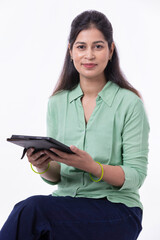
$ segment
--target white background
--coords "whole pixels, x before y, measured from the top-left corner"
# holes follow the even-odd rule
[[[160,172],[160,161],[159,157],[160,139],[160,122],[159,105],[160,101],[159,84],[159,63],[160,49],[159,45],[160,39],[159,31],[160,15],[160,5],[159,0],[120,0],[83,0],[79,1],[73,0],[61,0],[57,1],[51,0],[0,0],[0,227],[1,227],[15,204],[21,200],[32,195],[43,194],[49,194],[56,188],[41,181],[40,177],[31,170],[26,157],[22,161],[20,158],[23,150],[19,147],[6,142],[6,138],[14,134],[39,135],[46,135],[46,110],[48,99],[52,92],[61,71],[66,50],[71,21],[73,18],[84,10],[93,9],[103,12],[109,19],[113,25],[115,42],[119,51],[121,67],[127,78],[141,93],[143,97],[151,128],[150,137],[150,147],[148,171],[148,176],[141,190],[141,197],[144,207],[143,230],[139,238],[141,240],[160,240],[160,182],[159,178]]]

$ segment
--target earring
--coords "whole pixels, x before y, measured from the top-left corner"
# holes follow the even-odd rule
[[[72,63],[73,60],[71,56],[70,60]]]

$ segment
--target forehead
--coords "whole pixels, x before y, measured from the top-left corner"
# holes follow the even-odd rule
[[[75,43],[78,42],[83,42],[88,43],[103,40],[101,41],[108,42],[105,39],[105,38],[102,32],[100,31],[96,28],[91,28],[83,30],[78,34],[78,35],[75,41]]]

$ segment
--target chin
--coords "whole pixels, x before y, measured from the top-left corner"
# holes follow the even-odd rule
[[[88,74],[80,74],[82,77],[87,79],[92,80],[97,79],[97,80],[103,76],[104,76],[104,73],[90,74],[92,73]]]

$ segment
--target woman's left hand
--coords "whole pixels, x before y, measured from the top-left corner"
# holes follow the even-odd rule
[[[88,153],[84,151],[79,149],[75,146],[71,145],[73,146],[70,146],[71,151],[75,153],[76,154],[71,154],[63,152],[54,148],[52,148],[51,147],[50,151],[49,151],[45,150],[45,153],[54,161],[60,162],[66,164],[66,165],[74,167],[90,173],[94,172],[95,168],[97,168],[97,164]],[[53,151],[53,154],[50,152],[51,151]],[[55,152],[57,155],[57,156],[54,154]]]

